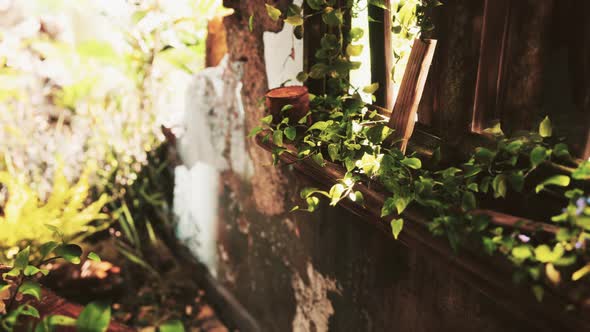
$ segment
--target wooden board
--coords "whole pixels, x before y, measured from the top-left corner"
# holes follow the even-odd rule
[[[414,43],[404,74],[399,93],[394,106],[390,120],[389,127],[395,130],[391,137],[395,140],[401,140],[400,145],[401,150],[405,152],[410,137],[413,131],[417,112],[436,47],[436,40],[420,40],[416,39]]]
[[[391,76],[391,72],[393,64],[393,57],[391,45],[391,13],[389,9],[385,9],[375,6],[368,6],[369,22],[369,35],[370,47],[371,69],[371,82],[379,84],[379,89],[374,93],[375,99],[375,105],[388,109],[391,109],[393,105],[393,84]],[[390,8],[391,4],[388,0],[385,5]]]
[[[493,121],[499,117],[498,109],[501,104],[501,92],[504,64],[510,17],[510,0],[486,0],[485,3],[481,42],[480,53],[475,93],[472,126],[473,132],[479,132],[491,126]]]

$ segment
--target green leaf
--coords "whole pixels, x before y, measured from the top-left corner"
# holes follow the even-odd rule
[[[551,263],[558,260],[563,256],[564,252],[564,247],[558,243],[553,250],[547,245],[543,244],[535,248],[535,258],[539,261],[543,263]]]
[[[186,331],[181,321],[177,320],[171,320],[173,321],[168,321],[164,323],[158,327],[159,332],[182,332]]]
[[[509,181],[512,186],[513,189],[517,192],[521,192],[524,188],[524,180],[525,182],[524,174],[520,171],[516,173],[511,173],[508,178]]]
[[[376,92],[379,88],[379,83],[372,83],[372,84],[363,88],[363,92],[364,92],[368,94],[372,94]]]
[[[297,132],[296,133],[296,128],[292,127],[288,127],[284,129],[284,134],[286,138],[292,141],[296,138]]]
[[[303,25],[304,21],[304,19],[299,15],[292,15],[294,16],[290,16],[285,19],[285,22],[290,24],[293,26],[299,26]]]
[[[550,120],[549,117],[545,117],[543,121],[541,123],[539,127],[539,132],[540,136],[544,138],[551,137],[552,135],[552,125]]]
[[[403,219],[393,219],[390,224],[394,238],[397,240],[399,235],[401,232],[403,228],[404,223]]]
[[[386,4],[385,1],[387,0],[369,0],[369,5],[375,6],[384,9],[388,9]]]
[[[41,245],[39,251],[40,251],[41,259],[43,260],[45,258],[55,250],[59,245],[57,242],[53,241],[49,241]]]
[[[343,24],[343,13],[341,9],[335,9],[331,7],[326,7],[323,14],[322,15],[323,22],[330,26],[338,26]]]
[[[590,180],[590,161],[586,161],[581,163],[577,169],[573,172],[572,177],[576,180]]]
[[[500,174],[495,177],[492,183],[492,188],[494,191],[494,196],[495,198],[506,197],[507,191],[507,185],[506,176],[502,174]]]
[[[35,282],[28,280],[24,282],[23,282],[21,286],[19,287],[18,291],[24,295],[29,295],[34,297],[38,300],[42,299],[41,298],[41,288],[39,284]]]
[[[535,285],[531,287],[533,293],[535,297],[538,302],[542,302],[544,295],[544,288],[540,285]]]
[[[92,302],[86,306],[78,318],[76,324],[76,328],[78,332],[106,332],[108,328],[110,322],[111,316],[111,309],[109,304],[104,302]]]
[[[303,83],[303,82],[307,81],[308,77],[308,74],[304,72],[299,72],[296,77],[296,78],[298,81]]]
[[[23,271],[25,276],[33,276],[40,272],[41,272],[41,270],[35,266],[29,265]]]
[[[393,214],[395,210],[393,209],[396,209],[395,200],[393,197],[390,197],[385,200],[385,201],[381,211],[381,217],[384,217]]]
[[[357,45],[349,44],[346,49],[346,54],[349,56],[360,56],[362,53],[363,49],[363,45]]]
[[[536,167],[542,163],[546,160],[548,156],[547,151],[548,150],[541,146],[536,146],[531,152],[530,156],[531,166]]]
[[[588,264],[586,265],[572,274],[572,280],[575,281],[579,280],[589,273],[590,273],[590,264]]]
[[[90,252],[87,257],[89,259],[96,262],[101,262],[101,259],[98,254],[94,253],[95,252]]]
[[[283,132],[280,130],[275,130],[273,133],[273,143],[278,146],[281,147],[283,146]]]
[[[496,153],[486,148],[481,147],[476,149],[475,157],[476,161],[480,163],[487,164],[491,163],[495,157]]]
[[[282,13],[281,12],[281,11],[273,6],[266,4],[265,5],[268,15],[273,21],[277,21],[280,17]]]
[[[558,158],[565,159],[570,159],[571,157],[569,150],[567,145],[563,143],[559,143],[555,145],[553,149],[553,155]]]
[[[36,319],[40,318],[40,316],[39,312],[36,308],[32,306],[27,304],[27,305],[22,306],[19,311],[19,315],[30,316],[28,317],[38,318]]]
[[[314,10],[320,10],[325,2],[325,0],[306,0],[307,3],[310,8]]]
[[[339,160],[339,151],[340,149],[338,144],[333,143],[328,145],[328,152],[329,156],[332,161],[336,161]]]
[[[553,185],[561,187],[565,187],[569,186],[571,180],[569,176],[563,175],[557,175],[547,179],[540,184],[536,186],[536,193],[538,193],[543,190],[546,186],[551,185]]]
[[[259,126],[254,128],[253,128],[249,134],[248,133],[248,138],[256,136],[258,134],[263,131],[263,128]]]
[[[333,185],[330,191],[329,194],[331,201],[330,205],[334,206],[339,202],[342,197],[343,192],[344,194],[345,189],[344,185],[340,184]]]
[[[81,260],[80,258],[83,252],[80,246],[73,244],[65,244],[57,247],[54,251],[55,255],[59,256],[71,263],[75,264],[79,264]]]
[[[14,269],[23,270],[29,265],[30,247],[31,246],[27,246],[26,248],[22,250],[16,255],[13,266]]]
[[[364,35],[364,30],[361,28],[355,27],[350,30],[350,38],[351,36],[352,41],[357,41],[361,39]]]
[[[405,158],[400,162],[404,165],[408,167],[416,170],[421,168],[422,166],[421,160],[417,158],[412,158],[414,157],[410,158]]]
[[[254,15],[252,15],[254,14],[250,15],[248,22],[248,27],[250,32],[254,31],[253,30],[254,20]]]
[[[463,195],[462,200],[462,207],[463,211],[469,211],[475,209],[477,206],[476,199],[475,195],[471,192],[470,191],[466,191]]]
[[[532,253],[530,247],[526,245],[519,245],[521,246],[514,247],[512,250],[512,256],[520,260],[524,260],[532,256]]]
[[[265,124],[266,125],[270,125],[273,119],[273,116],[271,115],[267,115],[269,116],[266,116],[261,119],[261,123]]]

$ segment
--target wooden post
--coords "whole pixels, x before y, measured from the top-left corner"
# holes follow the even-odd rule
[[[369,34],[370,48],[371,70],[371,82],[379,84],[379,89],[374,93],[375,99],[375,105],[388,109],[392,109],[393,105],[393,84],[391,75],[391,71],[393,66],[393,56],[391,46],[391,22],[392,20],[390,6],[390,1],[386,1],[387,10],[370,4],[368,8],[369,20]]]
[[[493,121],[499,118],[498,108],[501,103],[501,91],[503,71],[510,18],[510,0],[486,0],[485,3],[481,43],[473,111],[472,130],[475,132],[479,132],[491,126]]]
[[[289,117],[291,123],[296,123],[308,113],[309,109],[309,96],[308,89],[303,86],[291,86],[287,87],[282,87],[270,90],[266,95],[266,106],[273,118],[273,123],[279,123],[284,116],[281,113],[284,107],[288,105],[292,105],[292,108],[286,112],[285,116]]]
[[[218,16],[211,19],[208,23],[208,32],[206,42],[206,67],[214,67],[218,65],[223,58],[227,53],[226,31],[223,22],[223,16]]]
[[[407,146],[408,140],[411,136],[413,131],[418,108],[433,57],[436,46],[436,40],[420,40],[416,39],[414,43],[405,71],[398,96],[396,100],[388,126],[395,130],[391,137],[395,140],[401,140],[400,148],[404,153]]]

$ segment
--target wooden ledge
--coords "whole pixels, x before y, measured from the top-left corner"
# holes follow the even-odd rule
[[[399,238],[400,242],[412,250],[416,250],[442,263],[452,271],[456,276],[494,301],[516,319],[523,321],[540,331],[570,331],[590,330],[590,320],[583,319],[590,311],[589,307],[580,301],[576,301],[570,296],[572,289],[565,285],[558,289],[547,286],[543,302],[539,303],[534,297],[529,288],[515,285],[512,280],[513,265],[503,256],[487,256],[474,248],[465,248],[456,253],[452,250],[445,239],[433,236],[426,227],[428,221],[418,208],[410,206],[402,215],[407,221]],[[340,205],[357,215],[383,232],[394,241],[388,221],[381,217],[381,209],[388,195],[381,191],[375,190],[376,185],[369,183],[358,183],[354,188],[364,195],[364,206],[347,199],[342,200]],[[345,170],[342,166],[326,161],[327,165],[323,168],[308,158],[300,162],[294,153],[285,152],[280,155],[280,160],[293,166],[297,174],[310,180],[322,189],[328,189],[345,176]],[[519,227],[524,231],[538,229],[539,223],[528,219],[521,223],[517,223],[521,218],[489,210],[479,210],[475,212],[489,215],[494,223],[500,226]],[[269,141],[264,142],[263,133],[256,136],[258,145],[271,152],[276,146]],[[552,225],[540,223],[544,232],[553,233],[557,230]],[[574,302],[582,307],[579,311],[566,311],[567,305]]]

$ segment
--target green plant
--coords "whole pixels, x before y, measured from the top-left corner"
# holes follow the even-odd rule
[[[40,245],[34,253],[29,245],[17,253],[8,272],[3,273],[0,279],[0,328],[4,331],[11,332],[25,328],[29,331],[42,332],[48,332],[55,331],[58,326],[75,326],[78,331],[93,332],[105,332],[110,322],[110,305],[96,302],[88,304],[78,319],[61,315],[51,315],[41,318],[40,314],[33,304],[33,300],[41,300],[42,289],[37,280],[39,275],[46,275],[50,272],[45,268],[48,263],[58,260],[63,260],[75,264],[79,264],[82,258],[82,249],[77,245],[64,242],[60,243],[50,241]],[[100,260],[97,254],[91,253],[86,258],[94,260]],[[29,317],[29,320],[23,321],[20,317]],[[53,230],[58,236],[63,237],[57,230]]]
[[[262,118],[262,126],[252,130],[252,135],[264,132],[263,140],[274,140],[273,159],[288,151],[301,159],[310,159],[323,167],[328,159],[345,167],[347,174],[327,191],[305,188],[300,194],[307,204],[301,210],[316,211],[322,196],[328,198],[332,206],[347,198],[362,205],[363,195],[354,189],[357,183],[379,182],[391,195],[382,208],[382,216],[390,219],[393,235],[396,239],[404,228],[403,212],[412,204],[427,216],[429,230],[436,236],[446,236],[452,249],[458,250],[467,243],[475,243],[485,253],[505,256],[515,267],[514,281],[528,281],[534,294],[540,301],[543,296],[543,283],[558,284],[565,280],[578,281],[590,272],[590,264],[586,242],[590,234],[590,198],[584,190],[590,177],[590,162],[576,164],[564,143],[553,135],[551,121],[547,118],[541,122],[538,132],[526,133],[512,137],[505,136],[499,125],[486,131],[493,139],[489,147],[479,147],[464,163],[442,168],[436,164],[440,157],[440,149],[435,150],[429,168],[423,168],[424,162],[417,154],[404,155],[396,146],[384,142],[391,133],[386,118],[368,109],[356,90],[348,94],[347,72],[355,65],[348,60],[352,52],[348,48],[362,32],[354,29],[349,32],[350,40],[345,40],[343,17],[353,8],[350,2],[338,9],[332,7],[334,1],[306,1],[315,12],[308,15],[321,15],[328,26],[328,33],[322,37],[321,49],[316,52],[318,63],[307,73],[299,74],[300,78],[326,79],[330,88],[324,96],[310,96],[310,112],[299,123],[291,123],[288,116],[274,122],[271,115]],[[511,193],[533,193],[550,192],[568,203],[560,214],[548,219],[559,231],[553,235],[494,226],[486,215],[474,213],[482,200],[501,200]],[[537,182],[534,178],[540,165],[558,164],[563,173]],[[272,7],[268,12],[274,20],[286,16],[285,23],[298,22],[291,18],[293,9],[286,15]],[[417,25],[424,26],[427,18],[416,18]],[[364,91],[373,93],[379,86],[369,86]],[[312,126],[306,126],[308,116],[312,119]],[[282,112],[289,112],[288,105]],[[289,151],[288,145],[296,147]],[[430,2],[434,7],[438,2]]]
[[[6,191],[7,200],[2,207],[3,213],[0,217],[0,247],[2,251],[0,258],[0,262],[5,261],[11,253],[23,243],[34,244],[44,243],[52,239],[56,229],[61,235],[64,241],[79,241],[91,234],[108,226],[107,215],[100,212],[109,199],[108,195],[101,195],[99,199],[89,204],[90,189],[88,178],[93,169],[88,167],[77,183],[72,185],[67,180],[59,167],[54,176],[52,192],[47,201],[41,200],[35,190],[29,187],[28,180],[24,175],[6,171],[0,173],[0,182]]]

